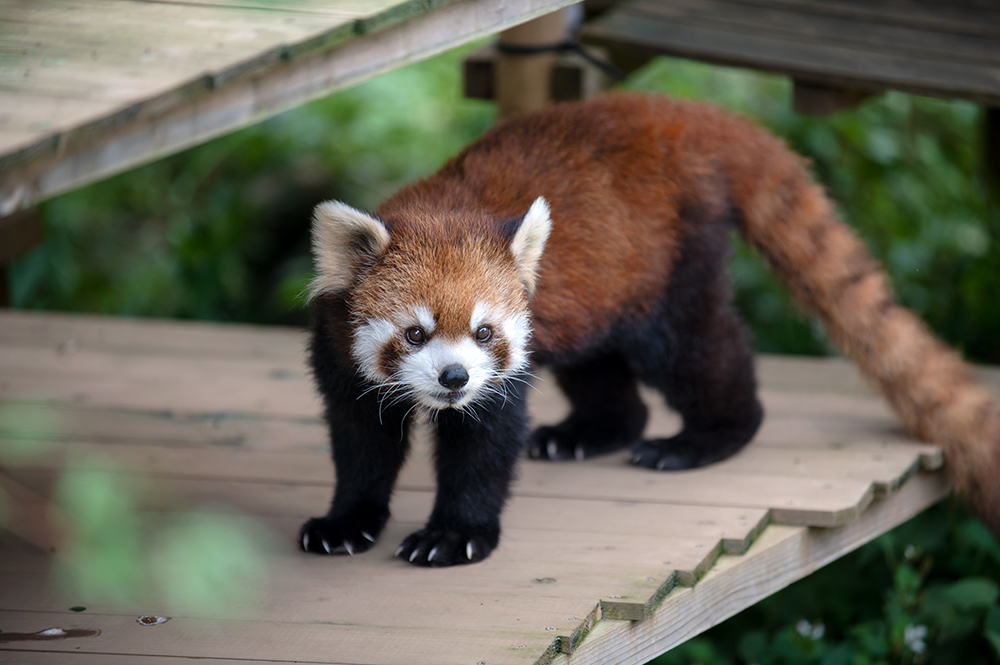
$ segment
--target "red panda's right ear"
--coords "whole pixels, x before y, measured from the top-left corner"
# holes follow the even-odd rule
[[[389,233],[380,220],[338,201],[329,201],[319,204],[314,210],[312,230],[312,243],[316,274],[310,286],[308,297],[312,299],[324,293],[341,290],[349,286],[354,276],[361,258],[381,255],[390,243]]]

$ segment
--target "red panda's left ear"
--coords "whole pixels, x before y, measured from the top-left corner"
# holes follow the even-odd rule
[[[347,288],[353,279],[361,259],[381,255],[389,245],[390,239],[385,227],[378,219],[338,201],[328,201],[318,205],[314,210],[312,232],[312,243],[316,274],[310,286],[309,294],[310,300],[323,293],[338,291]]]
[[[535,200],[522,220],[511,241],[511,249],[518,267],[520,279],[527,289],[529,296],[533,294],[536,285],[538,265],[551,229],[551,221],[549,207],[546,201],[542,196]]]

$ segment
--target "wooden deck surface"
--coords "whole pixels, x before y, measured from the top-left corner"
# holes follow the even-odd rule
[[[786,74],[803,81],[873,90],[888,88],[927,95],[964,98],[992,106],[1000,106],[1000,4],[978,3],[974,0],[929,1],[923,0],[730,0],[625,0],[585,27],[585,38],[613,47],[633,49],[650,55],[665,54]]]
[[[569,4],[573,0],[30,0],[0,0],[0,217],[38,201],[178,151],[385,72],[504,29]]]
[[[300,331],[246,326],[114,319],[14,311],[0,314],[0,403],[57,416],[51,457],[0,470],[0,485],[15,501],[11,531],[0,533],[0,634],[33,633],[51,628],[100,630],[100,635],[51,641],[0,641],[0,655],[16,662],[102,663],[287,662],[362,664],[641,663],[761,599],[910,517],[947,494],[939,449],[907,440],[884,404],[861,385],[853,366],[838,360],[765,357],[758,361],[768,418],[754,443],[730,461],[694,472],[661,473],[629,467],[622,454],[578,463],[523,462],[513,498],[504,514],[502,546],[482,564],[448,569],[419,569],[391,557],[401,539],[422,524],[431,509],[434,485],[425,438],[421,435],[394,494],[392,519],[374,550],[354,557],[322,557],[298,552],[294,537],[304,518],[323,513],[331,496],[332,468],[317,399],[303,361],[305,336]],[[138,626],[136,616],[165,614],[170,610],[153,602],[129,608],[91,603],[83,614],[69,611],[78,602],[48,588],[49,548],[59,545],[45,525],[52,479],[74,450],[102,453],[152,493],[143,510],[161,516],[199,506],[251,516],[278,536],[260,606],[235,608],[233,615],[175,612],[167,624]],[[551,381],[541,380],[530,404],[537,422],[554,422],[565,408]],[[677,420],[651,397],[654,414],[649,432],[669,434]],[[0,420],[0,447],[22,436]],[[990,371],[986,379],[1000,386],[1000,372]]]

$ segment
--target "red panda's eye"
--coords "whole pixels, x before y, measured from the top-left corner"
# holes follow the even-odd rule
[[[492,329],[488,326],[483,326],[478,329],[475,335],[475,339],[480,342],[484,342],[490,339],[492,333]]]
[[[413,327],[408,329],[407,329],[405,334],[407,341],[414,345],[418,345],[423,343],[427,340],[422,329],[418,327]]]

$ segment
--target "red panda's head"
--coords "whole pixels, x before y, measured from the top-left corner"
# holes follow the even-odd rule
[[[362,376],[392,396],[407,396],[428,409],[463,408],[502,390],[501,381],[527,369],[530,325],[528,302],[535,286],[537,268],[551,224],[547,203],[539,197],[522,218],[500,222],[476,211],[447,212],[412,210],[398,211],[386,222],[336,201],[320,204],[314,213],[313,242],[317,273],[311,287],[311,297],[332,292],[347,292],[351,319],[351,354]]]

